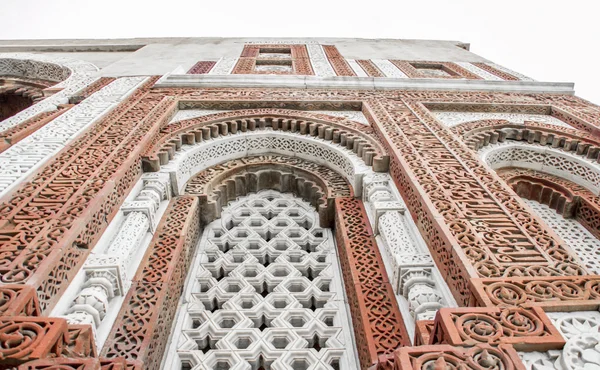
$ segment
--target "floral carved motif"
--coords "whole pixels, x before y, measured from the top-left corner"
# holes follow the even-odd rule
[[[68,338],[67,329],[67,324],[64,319],[24,317],[16,316],[8,317],[2,316],[0,319],[0,367],[4,368],[8,368],[19,365],[27,361],[49,357],[59,357],[66,346]]]
[[[495,347],[480,344],[472,347],[458,347],[447,345],[433,345],[414,347],[407,347],[399,349],[395,354],[395,370],[436,370],[440,369],[461,370],[525,370],[517,353],[510,345],[502,345]]]
[[[429,338],[429,344],[448,344],[457,346],[484,343],[492,345],[505,344],[511,344],[515,349],[533,351],[561,348],[564,344],[562,337],[545,314],[543,310],[536,306],[530,309],[516,308],[470,308],[442,308],[438,311],[433,330]]]
[[[571,308],[580,310],[597,308],[600,303],[600,275],[588,275],[579,277],[574,276],[560,277],[513,277],[506,279],[472,279],[471,283],[473,287],[475,300],[472,304],[486,307],[507,306],[516,306],[527,307],[536,306],[567,310]]]

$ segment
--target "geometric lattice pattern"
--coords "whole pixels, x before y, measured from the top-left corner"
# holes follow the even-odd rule
[[[593,274],[600,274],[600,241],[577,221],[572,219],[566,219],[548,206],[532,200],[523,199],[531,208],[559,237],[564,240],[569,247],[573,249],[589,271]]]
[[[268,190],[240,198],[222,210],[222,218],[208,225],[200,242],[184,295],[185,304],[180,308],[165,368],[204,369],[356,369],[355,352],[351,334],[350,318],[341,281],[341,276],[331,231],[319,227],[315,210],[307,203],[291,195]]]

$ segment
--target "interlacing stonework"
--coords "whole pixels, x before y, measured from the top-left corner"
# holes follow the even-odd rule
[[[164,368],[211,369],[232,368],[309,369],[357,369],[348,305],[342,286],[340,268],[331,230],[319,227],[315,209],[305,202],[289,194],[266,190],[236,200],[221,211],[221,218],[206,226],[203,237],[198,246],[181,305],[178,310],[171,347]]]
[[[593,275],[593,252],[584,258],[519,196],[543,188],[543,203],[574,216],[582,206],[581,223],[590,230],[597,226],[597,193],[576,178],[583,175],[571,167],[547,175],[559,178],[568,173],[567,184],[530,173],[544,168],[504,175],[486,165],[475,150],[486,149],[494,131],[501,146],[539,147],[596,167],[595,142],[600,125],[600,108],[568,95],[473,92],[415,91],[151,88],[157,77],[117,79],[1,154],[7,153],[54,128],[62,134],[62,124],[70,128],[59,148],[38,161],[4,195],[0,209],[1,289],[0,365],[37,369],[64,363],[67,368],[97,368],[101,366],[159,369],[165,353],[175,368],[222,369],[226,361],[255,369],[361,368],[400,369],[525,369],[520,357],[534,356],[535,367],[560,362],[565,370],[597,361],[594,323],[577,312],[595,310],[600,306],[600,276]],[[530,112],[542,106],[570,128],[550,122],[510,122],[511,117],[495,117],[475,126],[469,119],[450,129],[434,111],[453,112],[452,105],[492,105],[498,113],[547,114]],[[109,87],[123,87],[106,97],[112,104],[71,126],[63,118]],[[74,293],[66,314],[87,329],[48,316],[68,287]],[[321,44],[308,44],[306,50],[322,59],[321,71],[350,73],[341,63],[333,67]],[[89,256],[105,232],[114,233],[112,248],[97,250],[111,262],[94,265]],[[336,247],[316,208],[333,203]],[[194,106],[222,112],[173,121],[177,108]],[[370,125],[311,111],[344,110],[361,111]],[[94,334],[115,320],[99,354],[113,361],[107,366],[94,353]],[[261,189],[274,189],[295,193],[313,204],[288,195],[262,198]],[[577,321],[558,320],[543,311],[563,310]],[[417,326],[418,346],[412,346],[406,323]],[[205,226],[212,203],[217,224]],[[228,201],[249,194],[240,209]],[[125,269],[145,247],[144,258]],[[532,137],[518,127],[540,129]],[[162,218],[158,210],[173,195]],[[497,119],[517,127],[498,128]],[[445,73],[469,73],[453,67]],[[198,244],[203,226],[207,237]],[[153,235],[147,247],[140,240]],[[197,251],[199,263],[189,264]],[[414,69],[438,69],[434,64]],[[390,179],[378,177],[389,170]],[[282,198],[296,206],[283,206]],[[174,320],[182,296],[181,312]],[[444,280],[453,297],[448,298]]]

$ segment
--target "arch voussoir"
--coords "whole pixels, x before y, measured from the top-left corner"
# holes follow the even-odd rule
[[[334,220],[334,198],[339,197],[352,197],[354,194],[351,186],[344,177],[324,166],[298,158],[285,156],[265,155],[232,160],[209,168],[193,176],[187,183],[185,187],[185,194],[199,196],[201,208],[201,219],[203,223],[209,223],[220,217],[222,208],[229,202],[249,193],[255,193],[262,190],[275,190],[285,193],[290,192],[310,203],[319,212],[319,220],[322,227],[332,227]]]
[[[258,110],[241,110],[216,114],[179,122],[173,127],[165,127],[159,139],[143,154],[143,166],[148,171],[157,171],[161,165],[167,164],[184,144],[193,145],[200,142],[240,133],[259,131],[279,131],[295,133],[304,136],[317,138],[350,150],[354,153],[376,172],[386,172],[389,168],[389,157],[380,143],[376,140],[374,135],[370,135],[371,128],[365,127],[353,127],[319,118],[311,117],[304,112],[282,109],[260,109]]]

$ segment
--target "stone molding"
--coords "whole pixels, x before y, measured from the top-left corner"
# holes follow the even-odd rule
[[[361,368],[367,368],[377,363],[378,356],[391,354],[397,347],[410,345],[410,340],[382,259],[377,246],[363,203],[358,198],[336,198],[336,235],[337,247],[354,324],[355,337]]]
[[[373,166],[376,172],[387,171],[389,159],[380,143],[373,137],[371,129],[348,119],[344,117],[333,117],[320,113],[283,109],[267,109],[266,108],[227,111],[171,123],[163,132],[160,138],[146,152],[144,159],[145,166],[148,170],[156,171],[159,164],[166,164],[183,143],[193,145],[194,143],[226,136],[231,134],[246,133],[271,129],[275,132],[290,133],[298,134],[307,138],[313,137],[349,149],[362,159],[368,166]],[[195,102],[185,102],[189,105]]]
[[[133,257],[145,248],[144,241],[148,235],[156,231],[157,223],[156,215],[161,204],[170,200],[172,193],[168,176],[162,176],[158,174],[144,174],[140,180],[141,189],[133,199],[122,204],[120,211],[124,217],[118,226],[118,230],[103,251],[99,252],[95,249],[88,257],[83,266],[84,279],[78,288],[77,294],[63,314],[71,324],[90,324],[96,333],[100,325],[111,328],[113,322],[104,322],[115,297],[123,297],[127,294],[132,283],[131,271],[135,271],[136,267],[132,265]],[[97,333],[96,336],[97,344],[103,344],[99,340]]]
[[[212,72],[218,69],[219,63],[209,74],[201,75],[167,74],[157,83],[157,87],[166,88],[208,88],[216,86],[222,87],[255,88],[320,89],[324,88],[366,90],[422,90],[499,92],[551,94],[559,94],[574,95],[573,83],[553,82],[521,81],[463,80],[424,79],[420,78],[383,78],[367,77],[335,76],[334,72],[324,72],[326,77],[316,76],[290,76],[280,75],[276,76],[264,75],[257,76],[249,75],[218,75]],[[331,67],[328,61],[323,59],[322,65]],[[230,67],[234,67],[235,59]]]
[[[438,308],[456,305],[431,256],[417,229],[409,219],[410,215],[389,174],[375,173],[363,177],[363,193],[362,197],[376,237],[377,243],[382,251],[382,256],[386,264],[394,292],[405,299],[408,305],[408,315],[404,315],[405,324],[410,331],[415,326],[415,322],[422,320],[433,320]]]
[[[142,362],[145,369],[158,370],[167,342],[183,286],[200,233],[199,210],[197,197],[181,196],[172,199],[133,279],[132,286],[126,297],[117,319],[102,350],[103,355],[110,358],[124,357],[128,360]]]
[[[185,187],[185,193],[200,197],[201,221],[207,224],[220,217],[220,210],[230,202],[242,196],[265,189],[271,189],[286,193],[292,193],[312,205],[318,211],[320,227],[332,227],[334,220],[334,197],[353,196],[352,186],[340,175],[327,167],[297,158],[282,156],[267,155],[263,156],[250,156],[237,160],[229,161],[198,173],[188,181]]]

